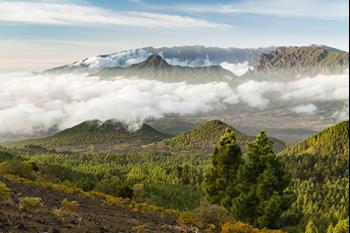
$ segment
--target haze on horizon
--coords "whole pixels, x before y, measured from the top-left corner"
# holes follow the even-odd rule
[[[91,0],[67,0],[63,1],[47,0],[26,0],[14,1],[0,0],[0,29],[1,33],[0,44],[0,72],[11,71],[38,71],[100,54],[106,54],[134,48],[150,46],[158,47],[167,46],[196,45],[245,48],[250,47],[287,46],[321,44],[348,51],[349,35],[348,28],[349,24],[348,1],[342,0],[331,1],[327,0],[301,0],[293,2],[285,0],[255,0],[233,1],[222,0],[214,3],[210,1],[182,1],[136,0],[124,0],[116,2]]]

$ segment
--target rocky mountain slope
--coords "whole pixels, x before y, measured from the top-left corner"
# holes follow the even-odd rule
[[[244,75],[244,78],[251,78],[259,80],[269,80],[284,81],[292,79],[296,79],[308,76],[311,77],[320,74],[339,74],[344,72],[349,66],[349,53],[327,47],[307,46],[303,47],[280,47],[271,53],[265,53],[260,56],[256,64],[252,70]]]

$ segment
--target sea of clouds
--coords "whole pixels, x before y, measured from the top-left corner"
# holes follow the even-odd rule
[[[317,114],[318,109],[317,105],[325,101],[337,101],[342,103],[342,107],[331,115],[335,118],[340,120],[349,118],[349,76],[347,72],[340,75],[320,75],[316,77],[302,79],[285,83],[262,81],[244,81],[237,86],[233,87],[224,82],[217,82],[202,84],[189,84],[185,82],[173,83],[165,83],[160,81],[116,78],[109,80],[102,80],[96,77],[75,74],[53,75],[36,75],[25,73],[0,74],[0,134],[33,134],[39,131],[44,131],[54,126],[63,129],[74,125],[86,120],[97,119],[101,120],[116,119],[129,124],[132,128],[136,128],[147,119],[158,119],[170,114],[187,115],[217,111],[233,108],[239,104],[248,106],[257,110],[269,108],[277,102],[288,107],[290,111],[296,114]]]

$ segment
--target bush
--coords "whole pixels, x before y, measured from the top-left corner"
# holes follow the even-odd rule
[[[277,230],[261,229],[255,228],[247,224],[240,222],[234,222],[231,221],[227,222],[222,226],[221,233],[284,233],[281,231]]]
[[[178,217],[177,222],[181,225],[191,226],[195,226],[199,228],[203,228],[205,225],[200,217],[196,215],[191,212],[187,211],[183,211],[185,212],[180,212]]]
[[[141,184],[134,184],[133,187],[133,192],[134,194],[133,199],[138,202],[144,202],[145,200],[145,194],[144,185],[140,183]]]
[[[118,187],[118,191],[117,196],[124,198],[128,198],[131,199],[134,195],[134,191],[129,185],[125,184],[123,185],[119,188]]]
[[[11,161],[5,162],[0,165],[0,173],[5,173],[14,175],[18,175],[18,176],[30,179],[33,179],[34,177],[33,173],[38,169],[37,165],[34,163],[30,161],[12,160]]]
[[[78,202],[76,201],[69,201],[65,198],[62,202],[61,205],[61,209],[64,211],[70,212],[74,212],[77,206],[78,206]]]
[[[22,197],[24,198],[19,198],[19,203],[20,209],[26,211],[31,212],[35,212],[39,209],[44,206],[42,198],[38,197]]]
[[[203,219],[208,223],[213,224],[218,227],[219,227],[227,221],[228,221],[230,217],[228,211],[224,208],[220,206],[206,202],[202,203],[201,204],[201,205],[194,210],[195,214],[202,218]]]
[[[11,196],[11,191],[4,183],[0,182],[0,202],[8,200]]]

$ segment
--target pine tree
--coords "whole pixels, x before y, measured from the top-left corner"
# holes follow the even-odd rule
[[[283,192],[289,183],[289,179],[285,176],[283,165],[277,158],[272,149],[274,145],[269,141],[265,132],[260,132],[255,141],[248,144],[248,157],[246,163],[241,165],[238,171],[237,177],[237,181],[234,192],[239,194],[233,197],[231,211],[234,217],[259,227],[278,228],[282,224],[281,215],[288,210],[293,200],[293,194]]]
[[[236,177],[238,169],[241,163],[241,158],[242,154],[241,150],[236,141],[236,137],[232,129],[226,129],[226,131],[220,139],[218,144],[215,148],[213,157],[212,158],[212,166],[209,172],[206,177],[205,183],[205,187],[208,197],[209,201],[214,202],[212,203],[220,204],[228,208],[231,206],[230,190],[232,190],[236,181]]]
[[[312,220],[310,220],[307,225],[306,228],[305,233],[318,233],[318,230],[316,226]]]
[[[339,221],[335,227],[334,228],[333,233],[348,233],[349,231],[349,219],[347,219]]]

